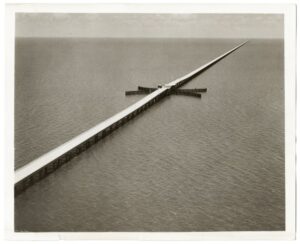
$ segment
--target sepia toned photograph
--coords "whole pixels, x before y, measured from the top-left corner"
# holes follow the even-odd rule
[[[71,232],[245,232],[283,232],[287,231],[286,178],[286,164],[285,51],[285,15],[281,13],[211,13],[77,12],[53,12],[17,11],[14,16],[14,187],[14,233]]]

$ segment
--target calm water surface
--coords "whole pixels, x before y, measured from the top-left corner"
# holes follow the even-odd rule
[[[284,109],[283,42],[278,40],[253,40],[190,82],[185,87],[194,88],[207,87],[208,91],[201,100],[193,97],[175,96],[168,97],[116,131],[111,135],[17,197],[15,201],[15,225],[17,231],[220,231],[281,230],[285,229],[284,178]],[[155,40],[97,39],[16,39],[15,161],[18,168],[100,122],[138,100],[143,96],[124,97],[125,90],[136,89],[137,85],[151,86],[166,83],[195,69],[238,44],[241,40],[191,40],[159,39]]]

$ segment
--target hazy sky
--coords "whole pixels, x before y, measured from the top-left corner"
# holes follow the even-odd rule
[[[130,14],[66,14],[60,13],[54,14],[50,13],[18,13],[16,16],[16,36],[19,37],[129,37],[134,38],[138,37],[153,38],[165,38],[169,37],[180,38],[283,38],[283,15],[261,14]]]

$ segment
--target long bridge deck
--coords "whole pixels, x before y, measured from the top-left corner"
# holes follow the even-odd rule
[[[137,102],[111,117],[88,130],[82,133],[65,143],[52,150],[29,163],[20,168],[15,171],[15,194],[18,194],[34,183],[43,178],[77,155],[85,150],[137,115],[148,108],[155,103],[171,93],[171,91],[176,89],[181,86],[182,86],[205,70],[245,44],[247,42],[244,42],[195,70],[181,77],[162,86],[143,98]]]

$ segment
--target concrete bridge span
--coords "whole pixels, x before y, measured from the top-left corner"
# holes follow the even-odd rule
[[[208,63],[189,73],[184,76],[159,87],[148,95],[137,102],[88,130],[82,133],[70,140],[36,159],[20,168],[15,171],[15,195],[17,195],[36,182],[42,179],[76,156],[90,147],[139,114],[150,107],[154,104],[173,92],[178,88],[184,85],[196,76],[245,44],[246,42],[243,43],[226,52]]]

